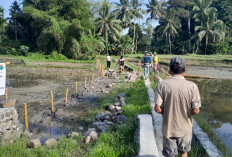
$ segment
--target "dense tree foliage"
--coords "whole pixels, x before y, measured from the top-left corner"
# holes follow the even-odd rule
[[[122,0],[114,1],[104,0],[100,1],[96,0],[28,0],[23,0],[21,4],[14,0],[9,10],[11,15],[4,20],[2,7],[0,7],[0,53],[8,53],[16,55],[26,55],[30,52],[36,52],[46,54],[56,53],[74,59],[93,59],[96,54],[103,54],[107,52],[117,55],[121,54],[142,52],[146,50],[154,52],[163,53],[186,54],[186,53],[207,54],[213,54],[217,53],[224,54],[232,54],[232,1],[230,0],[166,0]],[[146,13],[148,18],[145,23],[140,23]],[[129,27],[128,33],[123,32]],[[155,26],[156,22],[159,26]]]

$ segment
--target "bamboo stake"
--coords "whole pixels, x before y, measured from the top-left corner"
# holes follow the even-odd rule
[[[5,92],[5,99],[8,100],[8,91],[6,87]]]
[[[75,94],[77,94],[77,80],[75,83]]]
[[[66,91],[65,104],[67,104],[68,94],[68,86],[66,90]]]
[[[92,85],[94,82],[94,72],[92,75]]]
[[[24,109],[25,123],[25,129],[28,129],[28,123],[27,110],[27,105],[28,104],[24,103]]]
[[[54,106],[53,101],[53,94],[52,90],[50,91],[51,97],[51,113],[55,112],[54,111],[54,107],[53,104]]]
[[[85,76],[85,88],[86,90],[86,85],[87,79]]]

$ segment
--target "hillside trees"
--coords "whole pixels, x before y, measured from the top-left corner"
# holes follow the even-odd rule
[[[68,57],[75,59],[86,58],[85,55],[91,55],[98,53],[99,49],[93,48],[90,50],[94,53],[87,53],[85,54],[87,45],[81,43],[82,37],[91,39],[88,35],[89,31],[94,31],[94,26],[92,20],[93,16],[90,10],[90,7],[86,0],[72,0],[68,1],[62,0],[53,0],[49,1],[45,0],[23,0],[23,9],[17,8],[16,1],[12,6],[10,12],[11,16],[8,28],[8,33],[11,40],[20,40],[20,43],[30,47],[30,51],[39,51],[46,54],[50,54],[53,50],[63,54]],[[14,37],[9,34],[14,31]]]

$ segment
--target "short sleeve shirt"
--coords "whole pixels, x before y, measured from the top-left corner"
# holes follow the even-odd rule
[[[196,84],[190,81],[184,80],[186,79],[182,76],[178,75],[174,75],[169,79],[159,82],[156,88],[155,95],[155,104],[159,105],[163,105],[163,118],[162,131],[164,136],[168,138],[171,137],[183,137],[188,134],[192,133],[193,120],[192,117],[191,111],[193,108],[197,108],[201,107],[201,103],[200,96],[198,88]]]
[[[109,56],[107,56],[107,61],[111,61],[111,57]]]

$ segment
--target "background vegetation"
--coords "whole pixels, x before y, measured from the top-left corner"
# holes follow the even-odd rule
[[[30,53],[38,53],[48,55],[52,53],[60,57],[64,56],[68,58],[77,59],[94,59],[97,54],[104,54],[107,52],[114,55],[137,53],[145,51],[145,50],[159,53],[182,54],[192,53],[197,54],[232,54],[232,26],[232,11],[232,2],[229,0],[223,0],[219,1],[215,0],[151,0],[147,1],[143,0],[120,0],[116,1],[98,0],[93,1],[83,0],[72,0],[68,1],[62,0],[24,0],[20,2],[14,1],[10,8],[10,16],[4,19],[4,10],[0,5],[0,54],[22,55],[26,56]],[[154,27],[154,23],[158,23],[158,26]],[[125,35],[125,30],[130,30]],[[146,15],[148,19],[142,19]]]

